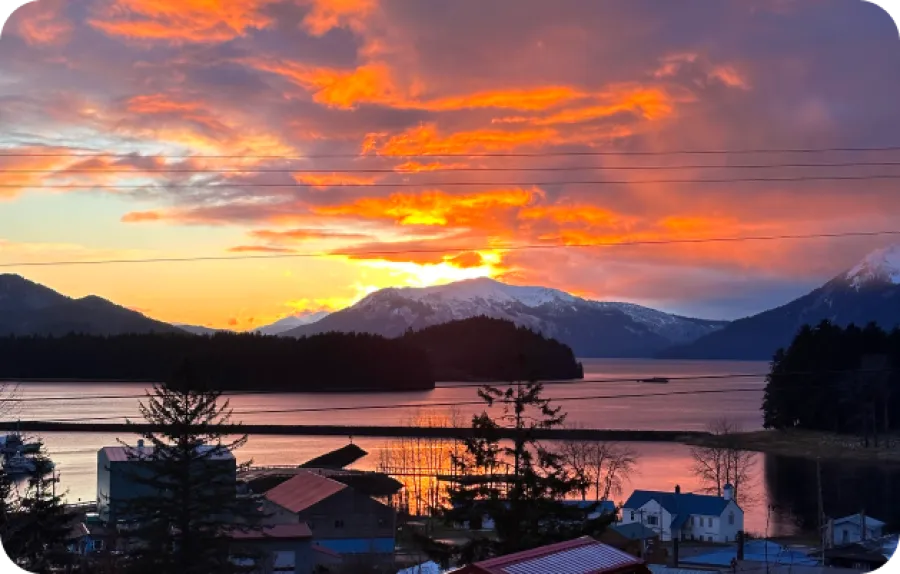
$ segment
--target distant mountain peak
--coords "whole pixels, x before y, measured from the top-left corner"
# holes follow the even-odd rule
[[[266,335],[276,335],[301,326],[310,325],[322,319],[330,314],[330,311],[303,311],[295,313],[278,320],[273,323],[260,327],[254,331]]]
[[[862,261],[846,273],[845,278],[852,287],[858,289],[867,284],[875,282],[885,282],[896,285],[900,283],[900,243],[870,252]]]
[[[286,336],[304,336],[324,332],[368,332],[390,337],[400,336],[409,330],[417,331],[432,326],[468,318],[483,317],[507,320],[567,344],[578,354],[585,357],[608,356],[651,356],[654,352],[674,343],[690,341],[722,327],[724,322],[685,318],[632,304],[595,301],[578,297],[557,289],[544,287],[511,285],[489,278],[478,278],[429,287],[391,287],[374,292],[348,308],[335,312],[311,325],[300,326],[281,333]]]
[[[483,277],[428,287],[404,287],[384,289],[371,294],[360,302],[363,307],[387,297],[398,296],[411,300],[422,302],[439,302],[447,304],[458,303],[469,303],[481,300],[497,303],[518,303],[530,308],[538,307],[551,302],[572,303],[583,300],[560,290],[544,287],[511,285],[488,277]]]

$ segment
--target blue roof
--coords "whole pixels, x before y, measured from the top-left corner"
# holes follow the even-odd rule
[[[641,507],[651,500],[655,500],[667,511],[673,515],[687,515],[720,516],[729,503],[724,498],[716,496],[681,493],[655,491],[635,490],[622,507],[628,509],[636,509]]]

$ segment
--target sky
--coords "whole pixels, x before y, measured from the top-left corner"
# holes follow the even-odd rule
[[[733,319],[782,304],[850,267],[868,252],[891,243],[889,236],[695,243],[699,239],[900,230],[898,180],[858,178],[899,173],[900,151],[794,153],[783,150],[888,147],[900,145],[900,54],[897,29],[888,15],[873,4],[848,0],[555,0],[41,0],[21,7],[4,26],[0,46],[0,271],[17,273],[74,297],[96,294],[161,320],[248,330],[292,313],[341,308],[384,286],[425,286],[487,275],[514,284],[544,285],[594,299],[628,301],[692,316]],[[232,260],[27,266],[22,263],[206,257]],[[678,154],[685,151],[758,151],[738,154]]]

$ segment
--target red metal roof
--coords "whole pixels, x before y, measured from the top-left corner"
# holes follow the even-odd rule
[[[302,472],[266,492],[265,497],[270,501],[292,512],[300,512],[346,488],[345,484],[329,478],[308,472]]]
[[[615,572],[648,572],[643,562],[631,555],[587,537],[582,537],[575,540],[545,546],[476,563],[460,570],[459,574],[604,574]]]
[[[229,536],[234,539],[247,540],[270,539],[287,539],[308,538],[312,538],[312,533],[306,523],[298,523],[294,524],[281,524],[266,527],[262,530],[246,531],[236,530]]]

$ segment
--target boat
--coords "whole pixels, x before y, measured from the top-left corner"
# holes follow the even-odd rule
[[[662,377],[651,377],[653,378],[641,379],[638,381],[642,383],[647,383],[664,384],[670,382],[668,378]]]
[[[3,469],[7,474],[11,476],[31,474],[35,472],[36,468],[35,461],[20,454],[15,454],[11,456],[4,457],[3,465]]]

